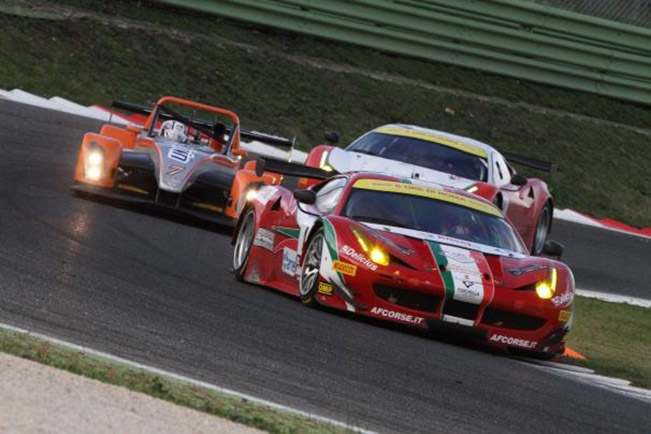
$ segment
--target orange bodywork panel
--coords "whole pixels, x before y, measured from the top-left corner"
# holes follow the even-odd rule
[[[265,172],[261,176],[257,176],[255,172],[255,161],[253,160],[248,162],[236,173],[231,190],[231,199],[224,213],[234,219],[238,218],[240,213],[244,207],[246,202],[246,194],[251,186],[257,186],[262,184],[275,185],[279,184],[283,180],[281,175]]]
[[[114,125],[106,124],[102,126],[100,131],[100,135],[113,138],[121,142],[122,146],[129,149],[134,149],[136,139],[139,133],[133,127],[121,128]]]
[[[102,187],[114,187],[114,174],[119,164],[122,146],[120,141],[112,137],[109,137],[94,133],[88,133],[84,135],[78,158],[75,174],[75,180],[81,182],[91,185]],[[93,170],[89,166],[89,160],[87,157],[92,153],[97,153],[101,156],[101,160],[94,166],[99,168],[99,177],[95,178],[89,178],[88,170]]]

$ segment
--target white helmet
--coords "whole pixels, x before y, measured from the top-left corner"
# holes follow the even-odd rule
[[[187,130],[186,126],[183,123],[173,120],[164,121],[161,127],[161,135],[165,137],[173,140],[178,142],[185,143],[188,137]]]

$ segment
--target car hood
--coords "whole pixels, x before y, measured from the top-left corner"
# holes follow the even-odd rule
[[[150,150],[152,161],[157,162],[155,174],[161,189],[172,192],[181,192],[191,185],[195,178],[205,171],[217,168],[213,163],[211,157],[215,153],[210,148],[190,145],[173,141],[168,139],[157,140],[154,148]]]
[[[372,230],[371,234],[381,241],[395,259],[416,270],[443,274],[441,266],[444,265],[451,276],[463,275],[463,279],[469,282],[481,283],[482,279],[488,274],[496,285],[505,288],[520,288],[545,279],[552,264],[549,259],[537,257],[449,237],[408,229],[370,223],[362,223]]]

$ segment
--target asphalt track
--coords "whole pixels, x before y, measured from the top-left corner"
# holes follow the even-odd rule
[[[383,432],[643,432],[651,427],[651,404],[549,373],[505,356],[327,312],[304,308],[295,300],[263,288],[237,283],[228,272],[231,256],[228,234],[213,228],[76,198],[69,191],[77,149],[83,132],[96,129],[99,123],[78,117],[0,100],[0,322],[5,322],[304,410]],[[557,222],[553,236],[566,244],[568,261],[575,271],[579,287],[649,298],[650,243],[644,239]]]

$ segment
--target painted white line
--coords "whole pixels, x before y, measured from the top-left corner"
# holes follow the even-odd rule
[[[236,398],[249,401],[264,406],[284,411],[346,429],[361,433],[370,434],[376,434],[375,432],[358,427],[342,422],[293,408],[229,389],[164,370],[148,365],[126,359],[87,347],[79,345],[38,333],[4,323],[0,322],[0,328],[6,329],[20,333],[25,333],[35,338],[47,341],[51,343],[67,347],[70,349],[99,357],[134,368],[141,369],[146,371],[224,394]]]
[[[640,233],[632,232],[625,230],[612,227],[604,224],[597,220],[569,209],[554,209],[554,219],[557,219],[570,222],[594,227],[611,231],[630,235],[648,239],[651,239],[651,236]]]
[[[565,365],[561,363],[547,362],[525,359],[519,359],[522,362],[561,376],[576,380],[585,384],[589,384],[643,401],[651,403],[651,390],[646,389],[633,386],[630,386],[630,381],[622,379],[600,375],[588,372],[592,370],[585,370],[567,369],[572,365]]]
[[[631,305],[648,308],[651,308],[651,300],[630,296],[614,294],[604,292],[587,290],[577,288],[575,291],[576,295],[588,298],[592,298],[608,302],[629,304]]]

